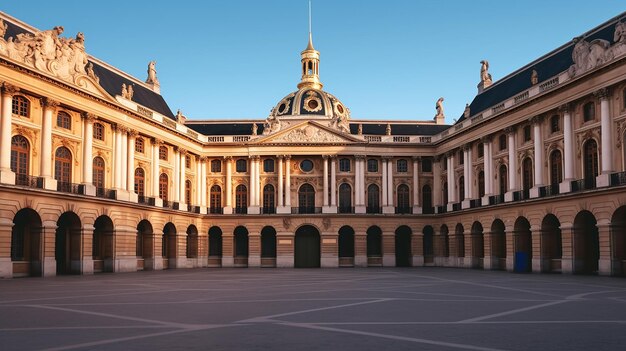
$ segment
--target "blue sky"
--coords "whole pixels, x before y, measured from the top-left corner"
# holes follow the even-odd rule
[[[497,80],[579,35],[626,10],[624,1],[478,1],[356,0],[313,0],[313,27],[314,45],[321,53],[320,76],[326,90],[339,98],[351,110],[353,119],[392,119],[425,120],[434,117],[436,100],[442,95],[445,99],[446,121],[450,123],[461,115],[466,103],[474,98],[479,80],[480,60],[489,59],[491,75]],[[300,78],[300,53],[306,46],[308,27],[307,0],[137,1],[14,1],[1,3],[0,10],[40,29],[63,25],[67,36],[74,36],[78,30],[85,33],[87,52],[142,80],[146,77],[147,62],[155,59],[162,92],[174,113],[179,108],[191,119],[265,118],[273,106],[284,96],[295,90]]]

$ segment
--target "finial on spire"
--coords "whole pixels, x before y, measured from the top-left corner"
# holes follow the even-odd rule
[[[312,38],[312,23],[311,0],[309,0],[309,37],[308,44],[305,50],[301,52],[302,74],[301,82],[297,85],[299,89],[306,87],[311,87],[317,89],[321,89],[323,85],[319,79],[319,60],[320,56],[318,51],[313,47]]]

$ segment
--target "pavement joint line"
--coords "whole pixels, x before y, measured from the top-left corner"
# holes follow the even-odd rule
[[[395,300],[392,298],[382,298],[384,299],[379,299],[348,304],[329,306],[319,308],[309,309],[278,314],[263,316],[254,317],[247,319],[241,320],[234,323],[259,322],[265,322],[270,321],[274,318],[306,313],[308,313],[326,310],[336,309],[355,306],[369,304],[384,302]]]
[[[172,328],[167,326],[161,325],[142,325],[132,326],[127,325],[123,326],[88,326],[60,327],[62,326],[54,327],[36,327],[14,328],[0,328],[0,332],[17,331],[30,331],[53,330],[89,330],[112,329],[157,329]]]
[[[146,290],[133,292],[121,293],[106,294],[86,295],[61,296],[55,297],[49,297],[32,299],[24,299],[4,301],[0,301],[0,306],[17,302],[45,301],[54,300],[70,299],[81,298],[106,297],[113,297],[125,295],[148,294],[157,292],[160,293],[172,292],[176,292],[181,291],[178,289],[171,289],[167,290],[147,291]],[[77,291],[71,291],[75,293]]]
[[[525,307],[511,310],[492,314],[476,317],[459,321],[456,323],[462,324],[475,322],[498,317],[505,316],[518,313],[546,307],[550,306],[564,303],[573,301],[571,300],[556,300],[558,301],[553,301],[542,304]]]
[[[550,320],[546,321],[485,321],[473,322],[469,324],[481,325],[498,324],[583,324],[587,323],[600,324],[626,324],[626,320],[579,320],[575,321],[567,320],[562,321],[560,320]],[[369,322],[308,322],[305,324],[314,325],[356,325],[354,326],[363,325],[459,325],[459,323],[455,321],[446,322],[436,321],[421,321],[413,322],[409,321],[403,322],[388,322],[380,321],[382,322],[371,321]],[[287,321],[276,320],[277,325],[282,322],[291,323]]]
[[[407,337],[385,334],[369,332],[327,327],[318,325],[313,325],[306,323],[299,323],[283,322],[278,324],[286,326],[304,328],[321,330],[333,332],[352,334],[359,335],[403,341],[407,341],[417,343],[448,347],[452,348],[468,350],[487,351],[505,351],[504,349],[500,349],[476,346],[472,345],[455,343],[418,338]]]
[[[626,292],[626,289],[618,289],[620,290],[615,290],[599,291],[582,293],[568,296],[567,299],[573,299],[571,300],[581,299],[585,299],[586,296],[591,295],[605,294],[609,293],[620,292]]]

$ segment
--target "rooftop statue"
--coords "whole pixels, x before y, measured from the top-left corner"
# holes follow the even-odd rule
[[[480,60],[481,66],[480,75],[481,79],[481,83],[483,83],[485,87],[491,85],[492,81],[492,77],[490,73],[488,72],[489,66],[489,64],[487,60],[482,60],[481,62]]]
[[[435,118],[440,118],[445,117],[443,105],[444,98],[442,97],[441,97],[437,100],[436,105],[436,110],[437,112]]]
[[[159,82],[156,74],[157,74],[155,67],[156,65],[156,61],[150,61],[148,65],[147,74],[148,72],[148,77],[146,81],[146,83],[150,84],[159,85]]]

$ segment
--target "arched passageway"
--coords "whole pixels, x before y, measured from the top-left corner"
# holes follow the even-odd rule
[[[42,249],[41,232],[42,222],[40,217],[35,210],[28,208],[24,208],[17,212],[13,219],[13,225],[11,237],[11,256],[13,277],[32,276],[42,276],[42,268],[41,253]]]
[[[412,233],[411,229],[407,226],[401,226],[396,229],[395,234],[395,247],[396,267],[410,267],[412,263],[411,237]]]
[[[455,242],[456,256],[459,258],[464,258],[465,256],[465,243],[464,228],[462,224],[458,223],[455,228]]]
[[[429,265],[434,263],[433,256],[434,258],[434,251],[433,236],[434,230],[432,226],[428,225],[423,228],[423,246],[424,264]]]
[[[104,272],[113,272],[113,259],[114,255],[113,238],[113,233],[114,229],[112,220],[107,215],[102,215],[97,218],[94,224],[94,228],[92,244],[93,273]]]
[[[164,227],[163,231],[162,240],[162,247],[161,253],[163,261],[163,269],[175,268],[176,264],[175,260],[177,256],[176,228],[173,223],[167,223]]]
[[[501,219],[497,219],[493,221],[491,228],[491,256],[492,262],[491,268],[498,270],[506,270],[506,260],[507,256],[506,247],[505,226]]]
[[[440,236],[439,240],[440,244],[439,256],[447,258],[448,256],[449,258],[450,250],[449,231],[448,227],[445,224],[440,227]]]
[[[612,216],[611,221],[612,260],[612,275],[626,275],[626,206],[622,206],[616,210]]]
[[[198,258],[198,231],[195,225],[191,224],[193,225],[189,225],[186,231],[187,236],[186,245],[186,257],[193,260]]]
[[[367,262],[368,266],[382,266],[382,230],[377,226],[372,226],[367,229],[366,234],[366,242]]]
[[[222,261],[222,231],[218,226],[214,226],[209,229],[208,234],[208,267],[221,267]]]
[[[515,222],[513,235],[514,249],[514,272],[532,272],[532,241],[529,221],[524,217],[519,216]]]
[[[355,242],[354,231],[352,227],[348,226],[344,226],[339,229],[338,236],[338,247],[339,267],[350,267],[354,266],[355,246]]]
[[[541,228],[541,255],[542,259],[541,268],[541,272],[561,272],[562,247],[562,239],[561,235],[560,222],[554,214],[547,214],[542,221]]]
[[[148,220],[143,220],[138,223],[137,228],[136,246],[137,266],[137,270],[150,269],[154,269],[154,239],[153,228],[151,224]]]
[[[320,267],[321,254],[320,243],[320,235],[318,230],[314,227],[310,225],[304,225],[297,229],[295,236],[295,245],[294,260],[296,268],[313,268]]]
[[[261,234],[261,267],[276,267],[277,248],[276,247],[276,231],[272,226],[267,226],[262,229]]]
[[[471,247],[472,257],[474,262],[472,266],[474,268],[484,268],[484,238],[483,227],[481,223],[476,221],[472,224],[471,233]]]
[[[55,237],[55,249],[56,271],[57,275],[72,274],[79,274],[81,271],[81,252],[80,248],[82,228],[80,218],[73,212],[64,212],[59,218],[57,222],[57,227]]]
[[[573,273],[578,274],[597,274],[600,254],[599,237],[596,218],[591,212],[585,210],[578,213],[575,218],[573,223],[574,249],[574,266]]]
[[[237,226],[234,231],[234,267],[248,267],[249,245],[248,230],[242,226]]]

